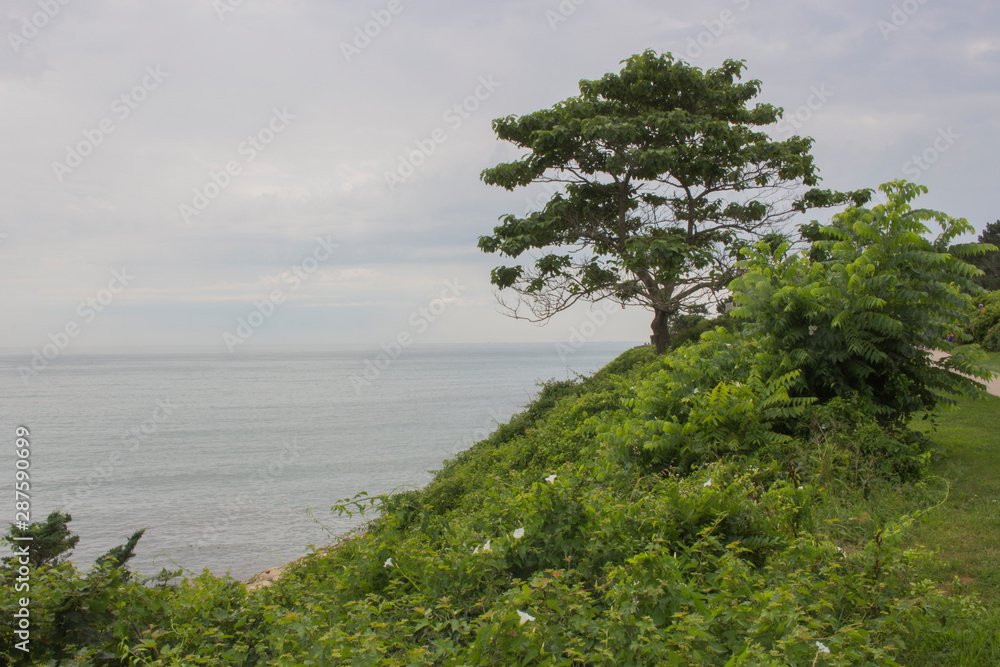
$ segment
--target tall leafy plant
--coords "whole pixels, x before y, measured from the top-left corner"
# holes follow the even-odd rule
[[[777,365],[771,360],[773,353],[748,336],[717,330],[704,334],[698,344],[678,349],[665,357],[663,369],[634,388],[634,397],[624,402],[624,415],[601,433],[605,441],[642,465],[656,469],[674,468],[684,473],[724,457],[748,455],[775,448],[790,442],[787,425],[802,416],[814,399],[789,395],[800,373],[796,370],[780,373],[769,373]]]
[[[913,208],[910,203],[928,188],[904,181],[895,181],[879,186],[888,202],[871,208],[853,207],[834,217],[830,225],[809,225],[802,230],[813,244],[807,253],[789,255],[787,243],[775,250],[760,243],[743,262],[747,272],[731,284],[737,306],[732,315],[749,320],[749,335],[768,339],[776,350],[782,351],[779,371],[801,370],[799,391],[822,400],[856,393],[873,403],[882,423],[900,425],[916,412],[954,403],[954,394],[976,392],[981,386],[973,378],[987,379],[990,373],[978,366],[972,355],[956,349],[975,311],[974,300],[983,292],[974,280],[982,273],[964,259],[993,248],[985,244],[955,242],[960,235],[974,231],[969,222],[935,211]],[[933,361],[935,348],[952,354],[943,361]],[[940,227],[940,233],[931,240],[931,221]]]

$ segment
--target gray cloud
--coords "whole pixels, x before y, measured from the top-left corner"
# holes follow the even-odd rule
[[[497,315],[487,275],[497,258],[484,256],[474,246],[504,212],[524,212],[530,192],[508,193],[479,183],[479,171],[516,154],[494,138],[491,119],[545,108],[577,92],[577,81],[617,70],[622,59],[648,48],[672,52],[704,68],[728,58],[746,59],[749,76],[763,81],[761,100],[783,106],[797,133],[815,137],[814,152],[826,185],[853,189],[908,175],[906,165],[948,127],[957,138],[916,179],[932,188],[923,204],[969,219],[980,229],[999,214],[990,201],[1000,114],[1000,40],[994,35],[1000,12],[992,3],[896,3],[916,10],[893,24],[893,5],[745,0],[700,3],[625,1],[468,3],[399,1],[400,11],[385,19],[389,1],[349,5],[316,1],[242,0],[220,19],[210,1],[72,0],[60,8],[15,54],[10,41],[40,9],[39,1],[10,0],[1,19],[6,36],[0,52],[0,139],[6,149],[0,162],[5,204],[0,223],[1,340],[4,346],[30,350],[73,316],[79,301],[103,288],[112,269],[129,266],[137,279],[79,338],[78,345],[219,344],[221,332],[265,290],[269,279],[309,254],[317,236],[331,236],[341,248],[252,343],[375,342],[393,337],[412,309],[434,297],[444,279],[459,277],[470,286],[426,340],[562,340],[584,314],[572,313],[542,329]],[[625,313],[599,332],[598,339],[646,338],[646,315]],[[434,146],[392,191],[385,180],[413,150]],[[214,182],[219,190],[189,225],[178,210]],[[294,116],[280,132],[266,133],[276,108]],[[68,174],[52,165],[87,150]],[[151,88],[150,68],[166,74]],[[483,95],[483,76],[499,83]],[[251,137],[263,143],[260,150],[246,150]],[[830,91],[819,103],[814,90]]]

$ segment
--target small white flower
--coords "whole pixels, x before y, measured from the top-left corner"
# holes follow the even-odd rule
[[[801,486],[801,485],[796,488],[799,490],[804,490],[804,486]]]
[[[809,334],[811,336],[815,334],[815,333],[818,329],[818,327],[814,325],[810,325],[808,328]]]
[[[522,611],[518,610],[517,612],[519,616],[520,620],[519,625],[523,625],[527,622],[536,620],[534,619],[536,618]]]
[[[390,568],[395,566],[395,565],[391,557],[390,557],[385,560],[385,561],[383,565],[384,568]]]
[[[553,473],[543,479],[549,483],[553,485],[557,475]]]
[[[480,547],[478,546],[476,546],[472,553],[474,555],[478,554],[480,551]]]
[[[710,487],[712,484],[712,479],[708,479],[703,485],[705,487]]]
[[[818,653],[829,654],[831,653],[830,649],[820,641],[816,641],[816,645],[818,650]]]
[[[525,532],[523,528],[524,527],[513,530],[513,535],[514,539],[520,539],[524,536]]]
[[[486,553],[487,552],[491,552],[491,540],[487,540],[482,547],[482,552]]]
[[[699,392],[699,388],[696,387],[693,391],[694,394],[697,394]]]

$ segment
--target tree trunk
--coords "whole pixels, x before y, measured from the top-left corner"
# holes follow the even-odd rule
[[[650,338],[652,346],[655,346],[657,354],[663,354],[667,349],[670,343],[669,320],[669,314],[667,311],[654,308],[654,317],[651,326],[653,333]]]

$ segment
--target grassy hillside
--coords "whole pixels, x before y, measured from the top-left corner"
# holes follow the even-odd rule
[[[913,530],[907,542],[933,551],[933,557],[927,561],[925,574],[939,583],[939,587],[953,596],[974,595],[982,605],[979,624],[957,633],[952,642],[963,647],[954,651],[959,657],[955,664],[1000,664],[1000,397],[991,396],[978,399],[962,399],[957,409],[940,414],[936,424],[922,426],[940,446],[941,455],[928,472],[947,481],[950,486],[948,499],[939,510],[928,514]],[[1000,374],[1000,353],[991,353],[984,365]]]
[[[205,575],[180,582],[134,582],[125,571],[105,565],[81,576],[68,564],[46,566],[34,573],[33,659],[41,661],[77,656],[87,664],[382,665],[464,664],[713,665],[995,664],[998,654],[996,599],[988,595],[997,574],[989,555],[996,545],[996,489],[987,482],[996,461],[981,444],[995,441],[996,402],[969,403],[944,417],[932,441],[910,433],[885,432],[857,405],[835,401],[821,407],[784,396],[778,382],[753,377],[749,345],[719,333],[715,339],[658,359],[643,349],[628,351],[590,379],[549,384],[526,410],[447,464],[424,489],[390,497],[353,499],[338,509],[368,508],[372,521],[334,549],[296,563],[272,586],[248,593],[240,583]],[[938,562],[922,556],[913,547],[923,541],[942,549]],[[17,604],[6,585],[0,603],[5,615]],[[4,635],[3,651],[17,660],[11,634]],[[967,478],[949,494],[942,477]],[[978,525],[992,511],[991,532]],[[954,546],[975,533],[968,549]],[[982,603],[966,596],[986,592]]]
[[[949,498],[941,510],[931,515],[915,529],[912,541],[937,550],[939,558],[937,572],[944,579],[958,578],[966,590],[974,591],[988,601],[1000,603],[1000,398],[990,397],[979,401],[965,400],[957,411],[943,415],[932,437],[942,445],[944,456],[931,470],[951,483]]]

